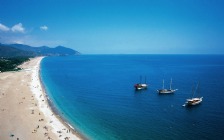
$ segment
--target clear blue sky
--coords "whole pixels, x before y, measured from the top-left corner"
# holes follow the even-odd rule
[[[217,54],[224,53],[224,0],[0,0],[0,42],[5,43],[21,43],[36,46],[41,46],[46,45],[51,47],[61,45],[75,49],[85,54],[187,54],[203,54],[212,53]]]

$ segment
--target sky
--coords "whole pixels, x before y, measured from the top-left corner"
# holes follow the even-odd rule
[[[33,46],[47,46],[54,47],[60,45],[74,49],[84,54],[224,54],[224,0],[0,0],[0,43],[14,43],[25,44]]]

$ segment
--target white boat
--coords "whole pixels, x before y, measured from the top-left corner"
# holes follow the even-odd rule
[[[170,85],[170,89],[165,89],[164,86],[164,79],[163,81],[163,85],[162,89],[158,89],[157,92],[160,94],[169,94],[173,93],[179,89],[172,89],[171,84],[172,86],[172,79],[171,77]]]
[[[140,83],[135,84],[134,86],[136,90],[140,90],[147,89],[148,85],[146,83],[146,76],[145,79],[145,83],[142,83],[141,81],[142,79],[140,75]]]
[[[195,98],[187,99],[186,104],[189,105],[196,105],[201,103],[203,98],[204,97],[199,97],[201,98]]]
[[[198,82],[196,89],[194,89],[196,90],[192,89],[192,98],[187,99],[184,105],[182,106],[187,106],[185,105],[189,106],[192,106],[200,104],[202,101],[203,97],[194,97],[195,93],[198,92],[199,84]]]

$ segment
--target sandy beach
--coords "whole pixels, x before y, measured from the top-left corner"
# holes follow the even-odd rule
[[[46,95],[42,87],[40,82],[39,75],[40,63],[43,57],[39,57],[29,60],[31,61],[26,62],[20,66],[23,70],[16,72],[8,72],[0,73],[0,140],[48,140],[52,139],[55,140],[67,140],[65,139],[74,140],[78,140],[82,139],[79,135],[75,133],[69,127],[65,125],[63,121],[57,117],[57,115],[53,113],[47,102]]]

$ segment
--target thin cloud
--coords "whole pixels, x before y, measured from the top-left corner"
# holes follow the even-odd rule
[[[25,32],[25,28],[23,27],[22,23],[19,23],[15,25],[10,29],[14,32],[18,32],[23,33]]]
[[[48,28],[45,24],[44,26],[42,26],[41,25],[40,30],[44,31],[48,30]]]
[[[10,29],[10,28],[0,23],[0,30],[3,31],[9,31]]]

